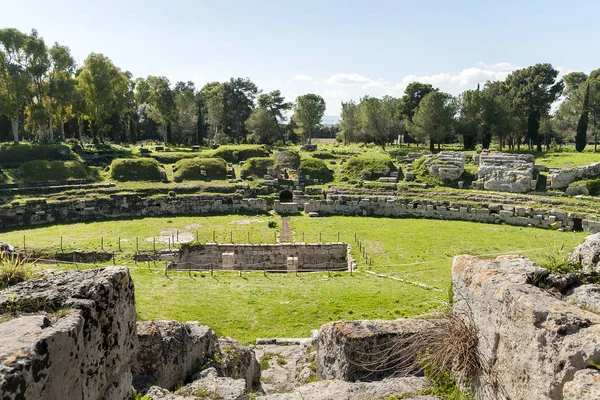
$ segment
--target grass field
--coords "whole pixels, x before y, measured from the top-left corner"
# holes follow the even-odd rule
[[[361,269],[352,275],[345,273],[273,274],[245,273],[240,277],[236,272],[197,273],[191,279],[186,272],[170,272],[168,279],[160,268],[135,267],[124,255],[135,252],[135,236],[148,249],[152,249],[152,237],[161,238],[161,231],[171,234],[175,228],[182,234],[194,235],[197,229],[201,241],[212,239],[212,229],[217,232],[217,242],[229,242],[231,231],[236,243],[245,243],[249,231],[253,242],[273,242],[278,229],[268,228],[268,221],[278,221],[278,216],[266,215],[154,218],[136,220],[58,225],[0,233],[0,240],[20,247],[24,234],[29,248],[44,247],[48,251],[56,251],[57,239],[63,234],[63,246],[98,249],[101,237],[122,237],[122,249],[125,253],[119,263],[130,266],[136,289],[136,298],[139,320],[157,319],[198,320],[212,327],[218,333],[247,343],[264,336],[290,337],[305,336],[325,323],[339,319],[390,319],[413,316],[430,311],[446,299],[449,286],[452,257],[459,254],[488,255],[511,252],[521,253],[539,262],[564,247],[563,254],[582,241],[586,234],[455,221],[353,217],[309,218],[305,216],[292,217],[291,224],[295,241],[307,241],[337,241],[339,231],[341,240],[350,244]],[[373,258],[373,265],[366,265],[354,241],[354,232]],[[105,248],[115,250],[118,243],[105,240]],[[371,272],[405,280],[401,281],[375,276]]]

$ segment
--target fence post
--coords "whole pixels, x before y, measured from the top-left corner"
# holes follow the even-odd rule
[[[250,244],[250,232],[248,232],[247,235],[248,244]]]
[[[215,243],[215,232],[213,229],[213,241],[211,242]]]
[[[355,231],[354,234],[354,238],[356,244],[357,239],[357,235]]]
[[[179,232],[177,228],[176,231],[176,241],[179,242],[179,238],[178,234]]]
[[[153,237],[153,250],[155,254],[156,252],[156,237]]]
[[[101,236],[101,250],[104,251],[104,245],[103,236]]]
[[[211,261],[210,265],[210,269],[211,277],[213,276],[213,265]]]
[[[136,238],[136,252],[139,252],[139,241],[137,235]]]
[[[305,240],[304,241],[305,238],[305,234],[306,233],[302,232],[302,241],[304,244]]]
[[[230,231],[230,241],[233,245],[233,231]]]
[[[122,252],[121,247],[121,239],[122,238],[118,237],[118,251],[121,252]]]
[[[196,242],[199,242],[199,233],[197,229],[196,232]]]
[[[60,246],[61,252],[64,252],[63,247],[63,237],[61,234],[60,239]]]
[[[338,237],[337,241],[339,244],[340,240],[340,232],[338,232],[337,237]]]
[[[169,236],[168,239],[168,248],[170,252],[171,249],[171,236]]]
[[[319,241],[321,244],[322,240],[322,234],[320,231],[319,236]]]

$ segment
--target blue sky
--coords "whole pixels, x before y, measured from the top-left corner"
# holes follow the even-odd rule
[[[600,67],[600,58],[592,45],[600,35],[597,17],[600,13],[600,2],[592,0],[572,1],[466,1],[353,1],[292,1],[288,0],[192,1],[52,1],[29,0],[25,1],[4,1],[0,8],[0,27],[15,27],[25,32],[36,28],[49,45],[55,42],[69,46],[80,64],[90,52],[104,53],[121,69],[130,71],[136,76],[163,75],[172,80],[193,80],[199,88],[208,81],[222,81],[234,76],[250,77],[264,91],[279,89],[292,101],[298,95],[310,92],[322,95],[327,101],[327,115],[338,115],[341,101],[368,95],[401,95],[407,83],[414,80],[428,82],[455,95],[489,79],[503,79],[511,70],[541,62],[550,62],[563,73],[576,70],[587,72]]]

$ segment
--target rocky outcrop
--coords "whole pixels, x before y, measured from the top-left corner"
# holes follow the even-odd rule
[[[447,151],[443,151],[433,156],[426,161],[430,175],[444,181],[452,181],[460,178],[464,171],[465,161],[465,156],[463,152]]]
[[[434,400],[439,398],[434,396],[418,395],[418,393],[430,385],[426,378],[412,377],[405,377],[403,378],[388,378],[381,381],[369,382],[349,382],[338,380],[321,381],[302,386],[291,392],[285,393],[275,393],[257,397],[257,399],[266,400],[296,400],[300,399],[323,400],[329,399],[344,400],[367,399],[387,399],[396,398],[420,400]]]
[[[585,284],[571,289],[565,298],[565,300],[572,304],[574,304],[581,308],[591,311],[595,313],[600,314],[600,286],[596,284]]]
[[[586,237],[585,242],[577,246],[569,256],[570,261],[580,264],[585,272],[600,272],[600,232]]]
[[[534,155],[525,154],[489,153],[480,155],[477,185],[486,190],[490,190],[515,193],[524,193],[535,189],[534,173],[535,171],[534,165],[535,159]]]
[[[499,398],[524,399],[562,399],[564,390],[579,383],[573,382],[578,372],[586,369],[591,361],[600,364],[600,316],[568,303],[531,284],[540,273],[541,267],[524,258],[513,256],[498,257],[494,260],[484,260],[469,256],[455,257],[452,270],[455,312],[470,314],[477,330],[479,350],[482,360],[491,369],[491,385],[485,384],[486,378],[475,384],[476,395],[492,390]]]
[[[585,369],[576,372],[573,380],[566,383],[563,389],[563,400],[595,400],[600,399],[600,371],[593,369]]]
[[[600,177],[600,161],[582,166],[571,168],[565,168],[551,171],[548,176],[549,186],[552,189],[565,189],[573,182],[580,179],[591,179]]]
[[[260,384],[261,371],[260,366],[256,358],[254,350],[250,349],[249,347],[240,345],[238,342],[229,338],[223,338],[218,341],[220,360],[220,368],[224,376],[236,379],[243,379],[246,383],[246,388],[249,392],[261,385]]]
[[[242,379],[234,379],[230,377],[223,377],[218,374],[215,368],[209,368],[198,375],[194,381],[172,393],[165,389],[157,386],[153,386],[148,390],[147,395],[151,400],[242,400],[250,399],[245,390],[245,381]]]
[[[399,346],[393,346],[395,341],[407,341],[421,330],[431,326],[431,322],[427,320],[409,319],[402,319],[393,321],[376,320],[372,321],[339,321],[327,324],[322,327],[317,338],[317,353],[316,357],[317,369],[317,378],[321,380],[332,379],[337,379],[353,381],[366,378],[370,380],[384,377],[402,369],[411,368],[415,354],[404,354]]]
[[[115,399],[129,399],[131,395],[131,380],[130,365],[137,343],[135,322],[136,316],[133,285],[127,268],[110,268],[60,273],[45,279],[23,282],[0,292],[0,310],[3,314],[14,318],[0,324],[0,399],[82,399],[86,400]]]
[[[218,350],[217,337],[211,329],[196,322],[181,323],[174,321],[150,321],[137,323],[137,334],[139,342],[139,348],[132,366],[134,388],[139,392],[145,392],[150,386],[158,386],[170,390],[182,383],[192,375],[200,370],[203,365],[207,364]]]

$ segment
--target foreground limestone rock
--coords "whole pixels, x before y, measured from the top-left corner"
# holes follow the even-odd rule
[[[129,399],[131,395],[131,380],[130,365],[137,343],[135,323],[136,315],[133,284],[127,268],[110,268],[60,273],[45,279],[23,282],[0,292],[0,309],[2,313],[20,312],[26,314],[0,324],[0,399],[82,399],[86,400],[113,399]]]
[[[499,257],[494,260],[483,260],[469,256],[455,257],[452,270],[455,312],[470,314],[478,332],[479,341],[478,346],[484,360],[488,363],[492,373],[491,379],[483,379],[475,384],[475,392],[479,395],[491,391],[497,393],[497,398],[526,399],[563,399],[563,390],[578,383],[567,384],[581,371],[586,369],[591,361],[600,363],[600,316],[572,305],[529,283],[533,280],[541,268],[530,260],[514,256]]]
[[[216,335],[211,329],[196,322],[181,323],[174,321],[150,321],[137,323],[137,332],[139,343],[139,348],[131,370],[134,374],[133,385],[138,392],[146,392],[150,386],[158,386],[171,390],[195,373],[214,356],[218,348]]]
[[[573,380],[565,384],[563,391],[563,400],[595,400],[600,399],[600,371],[593,369],[585,369],[576,372]]]
[[[251,391],[259,386],[261,374],[260,366],[256,358],[254,350],[250,349],[249,347],[240,345],[238,342],[229,338],[223,338],[218,341],[220,360],[220,366],[223,375],[236,379],[243,379],[246,383],[246,390]]]
[[[352,321],[339,321],[327,324],[322,327],[317,338],[317,378],[321,380],[334,379],[353,381],[366,378],[370,380],[380,378],[402,369],[410,368],[414,360],[414,354],[403,354],[401,349],[393,345],[395,340],[406,341],[423,329],[427,329],[432,324],[429,320],[409,319],[402,319],[393,321],[378,320]]]
[[[478,175],[478,182],[481,187],[486,190],[490,190],[515,193],[525,193],[535,188],[534,173],[535,170],[534,165],[535,159],[533,155],[527,154],[488,153],[480,156]]]
[[[600,232],[586,237],[584,242],[576,247],[570,255],[569,259],[572,261],[580,264],[585,272],[600,272]]]
[[[329,399],[344,400],[371,399],[369,400],[396,398],[395,396],[402,396],[399,398],[406,399],[433,400],[439,398],[434,396],[421,396],[417,394],[429,386],[427,379],[416,377],[406,377],[402,378],[388,378],[381,381],[371,382],[348,382],[337,380],[321,381],[302,386],[291,392],[285,393],[275,393],[257,397],[257,399],[268,400],[296,400],[300,399],[323,400]]]
[[[147,395],[151,400],[244,400],[248,400],[249,398],[245,390],[246,385],[244,379],[235,379],[228,377],[223,377],[219,376],[215,368],[209,368],[198,375],[196,380],[191,383],[180,388],[174,394],[165,389],[160,387],[154,386],[148,390]]]

